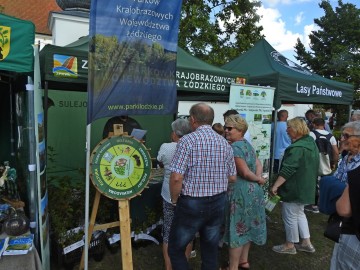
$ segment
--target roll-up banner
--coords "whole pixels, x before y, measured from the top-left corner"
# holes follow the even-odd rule
[[[182,0],[113,0],[105,1],[93,0],[91,4],[90,23],[89,70],[88,98],[89,102],[88,113],[88,123],[100,118],[122,115],[172,114],[176,112],[176,80],[175,76],[178,32],[181,6]]]

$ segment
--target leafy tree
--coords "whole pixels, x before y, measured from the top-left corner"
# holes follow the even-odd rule
[[[179,46],[188,51],[193,55],[209,63],[217,65],[221,65],[233,59],[240,54],[246,51],[257,41],[263,37],[260,33],[264,27],[256,25],[261,17],[256,12],[257,8],[260,7],[260,1],[242,0],[183,0],[181,15],[179,38]]]
[[[314,23],[320,28],[312,32],[309,36],[310,42],[310,51],[306,50],[302,42],[298,38],[295,49],[297,55],[296,58],[302,65],[306,66],[314,72],[325,77],[344,82],[353,84],[355,89],[359,89],[360,85],[360,10],[354,4],[346,3],[344,4],[342,0],[338,0],[338,5],[334,10],[328,0],[323,0],[318,4],[324,11],[325,15],[317,19],[314,19]],[[348,109],[343,106],[335,106],[339,116],[344,116],[343,119],[338,119],[338,125],[341,125],[348,120],[347,113]],[[354,107],[358,106],[355,102]]]

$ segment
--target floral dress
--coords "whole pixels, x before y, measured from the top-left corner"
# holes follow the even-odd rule
[[[266,218],[264,204],[264,193],[262,188],[258,183],[242,179],[238,174],[236,183],[229,183],[227,194],[228,196],[227,206],[225,212],[225,229],[223,239],[226,244],[231,248],[239,247],[249,242],[252,242],[258,245],[265,245],[267,235],[266,226]],[[245,160],[250,170],[255,173],[256,169],[256,154],[254,149],[247,140],[243,140],[233,143],[232,145],[234,156]]]

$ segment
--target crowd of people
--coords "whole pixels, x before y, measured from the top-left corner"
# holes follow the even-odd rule
[[[265,245],[267,238],[264,185],[268,179],[263,178],[263,168],[249,139],[248,124],[234,109],[224,113],[224,126],[219,123],[213,124],[214,110],[204,102],[191,106],[189,119],[177,119],[172,124],[171,143],[166,143],[161,146],[157,159],[165,169],[162,191],[164,223],[163,230],[163,251],[166,269],[183,270],[190,269],[188,261],[194,239],[199,236],[201,259],[201,269],[206,270],[218,269],[218,249],[220,243],[225,243],[229,251],[228,263],[219,269],[250,269],[249,255],[251,244]],[[358,178],[360,165],[360,121],[353,117],[353,121],[344,125],[340,141],[341,155],[339,154],[338,143],[323,119],[312,110],[306,112],[305,119],[298,117],[288,120],[288,111],[282,110],[277,113],[278,120],[272,130],[275,137],[273,148],[275,160],[273,169],[277,176],[269,189],[270,196],[279,195],[281,199],[281,211],[285,232],[285,243],[273,246],[272,250],[277,253],[295,255],[298,251],[312,253],[316,251],[310,239],[310,232],[305,210],[309,209],[315,213],[319,212],[318,205],[329,197],[322,194],[322,185],[331,188],[337,185],[330,184],[341,182],[345,187],[338,192],[339,199],[325,202],[331,204],[340,216],[347,217],[349,231],[342,231],[339,243],[335,244],[331,262],[331,270],[340,269],[360,269],[360,200],[357,194],[360,190]],[[329,142],[332,153],[328,163],[333,172],[323,176],[319,171],[319,164],[323,150],[319,148],[318,136],[326,137]]]

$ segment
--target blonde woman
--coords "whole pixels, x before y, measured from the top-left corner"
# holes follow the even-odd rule
[[[264,195],[262,186],[266,181],[262,176],[262,165],[256,156],[256,152],[249,142],[244,137],[248,127],[245,119],[238,115],[231,115],[226,118],[225,123],[225,133],[226,139],[230,142],[233,149],[235,162],[237,171],[237,178],[235,183],[229,183],[227,192],[228,200],[225,217],[225,228],[223,240],[229,247],[229,266],[222,267],[221,269],[228,269],[232,270],[243,269],[249,269],[250,265],[248,261],[248,257],[250,246],[252,242],[258,245],[264,245],[266,241],[266,219],[264,205]]]
[[[309,134],[309,130],[304,120],[300,118],[295,118],[287,121],[287,132],[293,143],[285,150],[278,177],[271,189],[272,194],[281,196],[282,204],[282,218],[284,223],[286,235],[286,243],[272,247],[272,250],[278,253],[289,254],[296,254],[297,250],[312,253],[316,251],[310,241],[310,235],[308,223],[304,210],[304,206],[310,204],[314,204],[315,200],[315,192],[317,175],[319,163],[319,153],[315,142]],[[299,234],[302,240],[300,244],[294,244],[299,242]]]

